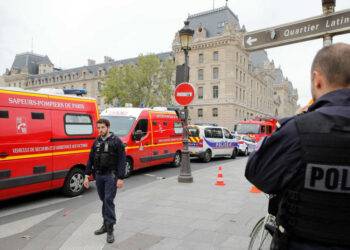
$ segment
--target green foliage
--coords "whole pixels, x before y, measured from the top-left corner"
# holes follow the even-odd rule
[[[114,66],[109,70],[107,75],[104,80],[105,83],[101,93],[104,97],[106,103],[113,104],[118,102],[123,106],[127,103],[132,103],[135,108],[142,102],[146,107],[155,106],[167,106],[172,105],[173,86],[174,86],[173,76],[175,69],[175,65],[172,58],[168,58],[165,62],[161,62],[160,59],[153,54],[144,56],[140,55],[138,58],[138,65],[132,64]]]

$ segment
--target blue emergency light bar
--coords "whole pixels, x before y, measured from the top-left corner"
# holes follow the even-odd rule
[[[87,90],[83,89],[63,89],[64,94],[71,94],[75,95],[74,94],[78,96],[82,96],[83,94],[87,94]]]
[[[206,126],[204,125],[213,126],[219,126],[215,123],[196,123],[193,125]]]

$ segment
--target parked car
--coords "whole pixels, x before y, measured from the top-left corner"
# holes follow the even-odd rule
[[[257,143],[250,137],[246,135],[244,135],[234,134],[234,136],[238,141],[238,153],[241,155],[247,156],[249,154],[253,151],[254,151]]]
[[[189,146],[190,156],[200,157],[204,162],[208,162],[214,157],[226,157],[235,158],[238,152],[238,146],[237,141],[227,128],[215,126],[190,125],[188,126],[189,134]]]

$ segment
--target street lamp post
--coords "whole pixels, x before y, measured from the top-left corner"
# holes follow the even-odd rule
[[[191,174],[190,161],[188,146],[188,142],[189,138],[187,127],[188,123],[188,112],[187,105],[184,107],[185,111],[185,124],[183,142],[182,160],[181,163],[180,175],[178,177],[178,182],[185,183],[191,183],[193,182],[193,178]],[[194,32],[189,26],[189,21],[185,21],[184,23],[185,25],[179,32],[180,39],[181,43],[181,49],[184,50],[185,60],[185,79],[187,83],[189,81],[188,60],[188,52],[191,48],[192,39]]]
[[[328,15],[334,12],[335,6],[335,4],[336,0],[322,0],[322,5],[323,13],[324,15]],[[328,34],[323,37],[323,45],[324,47],[331,46],[332,44],[332,35]]]

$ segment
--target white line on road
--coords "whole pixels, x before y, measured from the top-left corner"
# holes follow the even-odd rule
[[[20,208],[15,209],[11,208],[12,209],[4,209],[5,211],[3,211],[0,208],[0,214],[1,212],[0,218],[6,216],[22,212],[28,211],[34,209],[43,207],[59,203],[63,202],[77,198],[81,198],[82,197],[81,195],[79,196],[68,198],[51,198],[48,200],[39,200],[35,202],[31,202],[30,204],[23,206],[22,204]],[[10,211],[7,211],[5,210],[9,210]]]
[[[25,231],[33,226],[50,217],[63,209],[60,209],[56,210],[30,217],[16,221],[1,225],[0,226],[0,238],[4,238],[13,235],[24,232]]]

